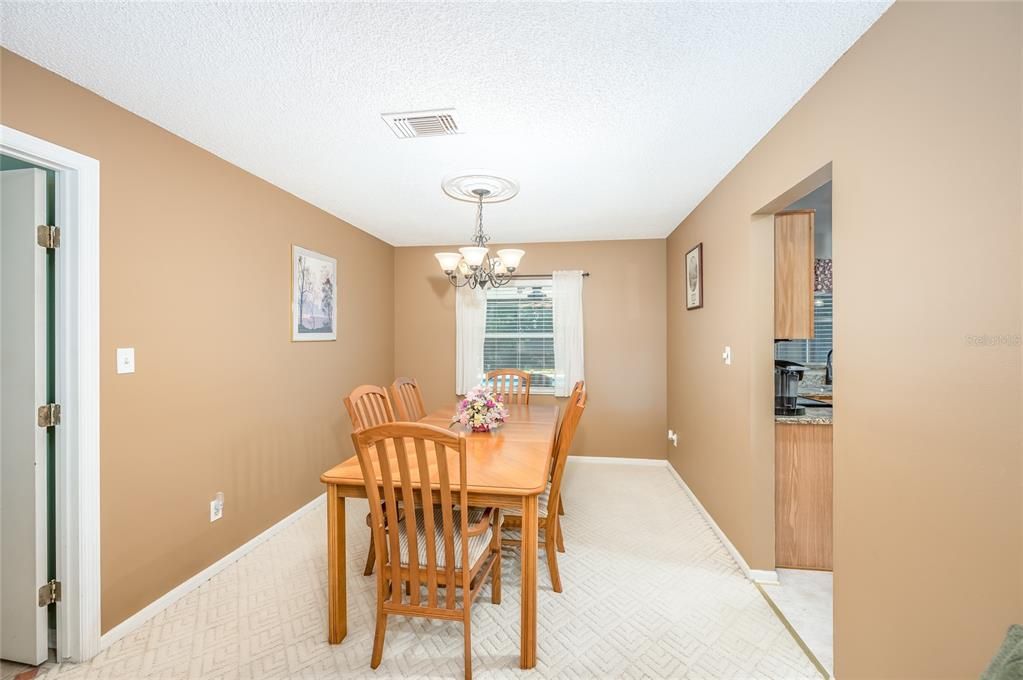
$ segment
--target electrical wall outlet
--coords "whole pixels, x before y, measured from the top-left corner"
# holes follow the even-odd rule
[[[668,431],[668,440],[672,442],[673,446],[677,447],[678,443],[678,433],[670,429]]]
[[[222,518],[224,509],[224,496],[223,492],[218,492],[215,497],[210,503],[210,521],[211,523]]]

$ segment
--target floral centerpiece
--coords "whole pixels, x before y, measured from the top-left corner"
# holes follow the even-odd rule
[[[485,385],[479,385],[468,392],[463,400],[459,403],[456,415],[452,420],[452,424],[459,423],[475,432],[486,432],[496,428],[503,424],[509,415],[506,407],[503,403],[500,395],[496,395]]]

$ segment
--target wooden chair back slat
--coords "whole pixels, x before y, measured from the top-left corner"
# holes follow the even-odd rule
[[[557,513],[564,473],[569,450],[587,401],[587,393],[584,386],[577,391],[575,399],[571,402],[559,429],[555,453],[553,461],[553,470],[548,507],[550,513]]]
[[[415,439],[415,447],[420,479],[422,486],[421,499],[425,536],[435,536],[434,510],[433,494],[427,482],[431,479],[429,472],[429,466],[424,439]],[[436,545],[435,541],[429,540],[425,543],[427,582],[427,606],[433,608],[437,607],[437,566]]]
[[[401,604],[401,588],[393,588],[393,584],[400,584],[400,560],[394,557],[400,555],[400,545],[398,529],[399,521],[398,508],[393,475],[386,445],[383,441],[378,441],[375,445],[384,494],[384,503],[386,522],[381,528],[385,533],[383,543],[390,543],[381,555],[387,555],[391,567],[392,579],[392,589],[390,595],[391,604]]]
[[[450,490],[450,479],[445,452],[439,443],[435,443],[441,510],[444,544],[445,578],[445,609],[455,609],[455,583],[453,527],[452,502]]]
[[[490,371],[485,375],[485,381],[494,393],[501,395],[503,401],[507,404],[528,404],[529,400],[532,375],[527,372],[512,368],[503,368]]]
[[[461,571],[463,579],[462,587],[464,595],[470,593],[470,574],[468,520],[469,510],[467,485],[461,481],[467,479],[467,456],[463,455],[459,459],[459,507],[463,510],[460,514],[461,525],[460,529],[462,538],[461,545],[462,556],[461,563],[463,567]],[[500,533],[500,527],[496,526],[495,531]]]
[[[381,424],[395,421],[394,412],[386,391],[380,387],[372,385],[363,385],[356,388],[343,400],[352,423],[353,431],[357,431]]]
[[[403,506],[406,516],[406,529],[417,528],[418,520],[415,516],[416,503],[409,463],[409,454],[406,448],[406,439],[395,439],[394,444],[396,449],[402,495]],[[410,604],[416,605],[420,603],[418,531],[407,531],[409,583],[409,595]],[[427,541],[432,534],[426,533]],[[410,512],[414,517],[409,517]]]
[[[421,420],[426,414],[421,392],[417,382],[413,378],[398,377],[390,387],[391,396],[397,416],[400,420],[413,422]]]

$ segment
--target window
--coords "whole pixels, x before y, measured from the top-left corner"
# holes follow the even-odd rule
[[[832,323],[833,317],[831,293],[814,293],[814,339],[792,340],[776,343],[775,348],[775,358],[785,360],[793,361],[801,364],[822,366],[826,364],[827,354],[832,348]]]
[[[487,290],[487,308],[484,350],[484,372],[499,368],[516,368],[533,374],[531,391],[537,393],[553,393],[554,375],[554,343],[552,283],[548,281],[523,281],[514,281],[504,287]]]

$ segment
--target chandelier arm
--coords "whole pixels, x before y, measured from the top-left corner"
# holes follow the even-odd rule
[[[468,277],[465,277],[465,280],[460,285],[457,281],[457,275],[453,274],[449,276],[449,280],[454,287],[458,288],[465,287],[468,283]]]

